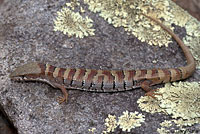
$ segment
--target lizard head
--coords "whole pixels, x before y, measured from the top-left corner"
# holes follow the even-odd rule
[[[39,75],[41,73],[41,69],[39,63],[37,62],[31,62],[33,63],[28,63],[24,65],[18,67],[8,76],[12,79],[10,80],[19,81],[34,80],[34,77]]]

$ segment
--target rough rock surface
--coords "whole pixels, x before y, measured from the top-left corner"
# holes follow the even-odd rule
[[[21,0],[5,0],[0,9],[0,89],[0,102],[20,134],[56,133],[63,134],[86,134],[90,132],[87,130],[94,127],[97,128],[96,133],[100,133],[105,130],[104,121],[108,114],[113,114],[117,116],[121,115],[123,111],[127,110],[132,112],[137,111],[141,112],[136,102],[140,96],[144,95],[144,91],[140,89],[124,92],[109,94],[111,93],[95,93],[70,90],[69,93],[68,104],[64,103],[60,105],[56,102],[56,98],[61,95],[61,91],[57,90],[50,86],[44,83],[31,82],[25,83],[18,83],[10,81],[8,77],[9,73],[16,67],[25,63],[32,61],[39,61],[62,67],[75,67],[99,69],[134,69],[164,67],[173,67],[185,65],[184,56],[176,42],[170,44],[168,48],[155,46],[151,46],[141,42],[133,36],[129,35],[121,28],[115,28],[97,15],[90,12],[88,14],[95,22],[96,36],[79,39],[73,37],[69,38],[61,33],[53,31],[53,20],[56,16],[56,12],[65,4],[65,0],[54,1],[50,0],[25,1]],[[142,126],[134,129],[134,134],[150,133],[155,134],[160,122],[171,117],[160,114],[156,114],[152,115],[148,113],[142,112],[146,117],[145,122]],[[185,34],[185,30],[177,26],[175,31],[182,38]],[[196,71],[194,76],[188,80],[193,81],[199,80],[200,72]],[[116,133],[122,133],[119,128]],[[153,63],[154,60],[159,62]]]
[[[191,0],[189,3],[188,0],[172,0],[175,2],[184,9],[188,11],[191,15],[195,17],[200,21],[200,13],[199,15],[200,11],[200,0]]]

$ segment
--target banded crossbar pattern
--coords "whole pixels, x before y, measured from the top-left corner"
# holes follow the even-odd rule
[[[175,81],[185,79],[192,75],[195,70],[196,66],[195,61],[188,47],[184,45],[180,38],[169,29],[157,20],[144,14],[142,14],[159,25],[175,39],[180,47],[181,47],[183,51],[187,61],[187,65],[182,67],[165,69],[151,69],[145,70],[147,69],[139,70],[97,70],[91,69],[67,68],[67,69],[55,67],[51,65],[39,63],[35,62],[26,64],[18,68],[10,74],[10,78],[14,80],[31,80],[42,81],[47,82],[53,86],[61,89],[65,97],[59,97],[59,102],[61,103],[66,100],[68,95],[66,89],[76,89],[89,91],[104,92],[113,92],[124,91],[140,87],[149,93],[146,94],[153,97],[156,94],[152,92],[150,86],[157,84]]]
[[[139,87],[141,87],[141,83],[145,80],[150,80],[152,81],[151,85],[152,85],[174,81],[184,79],[184,73],[181,68],[159,69],[153,69],[145,70],[147,69],[139,70],[99,70],[89,69],[71,68],[67,68],[67,69],[51,66],[53,65],[39,63],[36,62],[31,64],[37,64],[37,65],[40,69],[39,77],[45,79],[51,83],[51,84],[58,83],[65,86],[65,88],[84,90],[90,91],[101,92],[113,92],[124,91]]]

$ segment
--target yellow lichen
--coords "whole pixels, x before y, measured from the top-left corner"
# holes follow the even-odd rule
[[[130,132],[131,129],[137,127],[141,126],[141,123],[144,122],[145,118],[144,120],[144,115],[137,113],[139,112],[133,112],[135,113],[126,111],[122,113],[124,114],[122,115],[117,119],[119,120],[116,120],[116,116],[114,115],[110,115],[109,113],[108,118],[105,119],[105,122],[106,130],[105,130],[101,133],[107,134],[111,132],[115,132],[114,131],[118,126],[123,130],[121,131],[126,131]]]
[[[80,6],[80,4],[79,0],[70,0],[70,3],[66,3],[66,6],[72,8],[70,9],[75,10],[75,8]]]
[[[109,113],[108,118],[105,119],[105,124],[106,128],[107,128],[105,132],[114,132],[114,131],[117,126],[117,122],[116,117],[115,115],[110,115]]]
[[[157,130],[160,134],[171,133],[171,128],[173,127],[177,129],[176,133],[185,132],[189,131],[183,127],[187,126],[191,126],[195,124],[196,123],[200,123],[200,91],[199,93],[200,86],[200,82],[175,82],[171,84],[169,83],[165,84],[165,87],[158,90],[157,93],[158,93],[163,95],[156,95],[157,99],[153,99],[149,97],[142,97],[138,100],[139,106],[142,110],[148,112],[152,113],[159,112],[163,112],[167,114],[172,116],[172,118],[176,118],[175,119],[167,121],[167,120],[161,123],[162,128],[158,128]]]
[[[126,111],[122,113],[124,114],[120,116],[119,119],[118,123],[119,127],[123,130],[121,131],[125,131],[130,132],[131,129],[137,127],[141,126],[141,123],[144,122],[145,118],[144,120],[144,115],[137,113],[139,112],[134,112],[134,113],[132,112],[128,113],[130,112]]]
[[[132,1],[120,0],[116,1],[110,0],[103,1],[99,0],[85,0],[85,4],[86,2],[89,6],[89,9],[94,12],[97,12],[96,8],[97,9],[101,16],[111,24],[112,24],[116,27],[118,27],[123,26],[126,31],[130,32],[137,37],[142,41],[145,41],[152,45],[152,44],[157,45],[166,45],[171,42],[170,40],[170,36],[168,35],[164,32],[162,33],[159,26],[154,23],[148,23],[147,20],[143,20],[143,17],[139,14],[142,12],[157,19],[162,18],[165,20],[164,24],[170,26],[170,21],[173,20],[172,17],[177,16],[178,12],[170,12],[174,3],[170,1],[164,0],[149,0],[151,1],[139,0]],[[179,21],[183,25],[182,23],[185,22],[184,24],[186,23],[188,19],[185,19],[189,17],[183,17],[184,21],[180,18]],[[148,32],[143,33],[140,31],[145,31],[144,30]],[[178,15],[181,17],[184,15]],[[142,28],[145,27],[146,25],[146,29]],[[181,13],[181,8],[179,8]]]
[[[194,82],[183,82],[175,83],[175,82],[172,84],[166,84],[165,87],[160,89],[159,92],[160,94],[161,92],[162,96],[157,96],[158,100],[161,102],[160,105],[161,108],[165,109],[165,111],[169,114],[171,114],[173,118],[178,118],[180,117],[184,119],[191,119],[198,118],[200,115],[200,93],[199,91],[200,87],[200,83]]]
[[[200,48],[200,22],[193,17],[191,16],[185,11],[178,6],[173,2],[170,2],[170,6],[173,7],[169,12],[171,15],[170,19],[171,23],[173,23],[179,26],[184,27],[185,27],[187,33],[185,38],[184,39],[184,43],[188,46],[189,46],[194,57],[197,62],[197,68],[200,69],[200,52],[199,54]]]
[[[192,133],[184,126],[191,126],[195,124],[196,123],[200,123],[200,118],[186,120],[181,118],[180,119],[176,120],[178,119],[174,120],[170,120],[168,121],[166,120],[163,122],[159,124],[163,127],[157,129],[157,132],[161,134],[168,134],[172,133],[177,134],[184,133],[188,134]]]
[[[191,126],[197,123],[200,123],[200,117],[198,118],[186,120],[184,120],[181,118],[177,120],[172,120],[173,122],[177,124],[177,126],[182,127],[187,126]]]
[[[140,107],[140,109],[146,112],[153,113],[160,112],[164,112],[164,109],[161,109],[159,105],[160,103],[161,102],[151,97],[145,96],[139,98],[137,102],[139,107]]]
[[[172,121],[169,121],[165,120],[165,121],[159,124],[163,127],[168,127],[172,126]]]
[[[93,134],[94,134],[94,133],[96,130],[96,128],[92,128],[87,130],[92,133]]]
[[[148,19],[141,15],[142,12],[159,19],[160,18],[166,16],[162,14],[165,14],[169,8],[168,4],[169,5],[168,1],[162,0],[152,0],[148,1],[144,0],[129,0],[131,1],[125,0],[84,0],[85,3],[89,5],[89,10],[95,12],[93,13],[99,12],[101,17],[102,17],[115,27],[124,27],[125,31],[129,32],[137,37],[142,41],[146,41],[147,42],[151,45],[157,45],[161,46],[163,45],[167,46],[171,41],[171,38],[167,33],[162,30],[160,30],[160,27],[154,23],[149,21]],[[144,31],[146,32],[141,32]]]
[[[163,19],[162,23],[172,29],[171,24],[173,23],[180,26],[185,27],[188,35],[185,39],[185,44],[190,47],[194,56],[197,61],[197,67],[200,68],[200,55],[199,53],[200,49],[198,44],[200,43],[200,23],[193,18],[186,12],[170,0],[148,0],[150,1],[142,0],[129,0],[131,1],[125,0],[84,0],[84,3],[88,5],[89,10],[95,13],[99,12],[99,15],[102,17],[115,27],[123,27],[125,31],[132,34],[136,37],[143,42],[146,42],[151,45],[167,46],[171,42],[171,37],[157,25],[157,24],[141,15],[142,12],[157,19]],[[69,36],[76,35],[76,37],[82,38],[85,36],[94,35],[94,29],[91,29],[92,25],[92,20],[84,21],[89,19],[80,19],[88,24],[80,22],[75,18],[81,18],[80,14],[74,15],[68,11],[70,15],[63,17],[57,18],[55,22],[55,31],[61,31]],[[80,12],[83,13],[86,11],[80,6],[79,0],[72,0],[71,2],[66,4],[69,8],[73,10],[77,7],[79,7]],[[67,20],[72,21],[71,25],[66,25]],[[69,18],[64,20],[63,22],[63,18]],[[195,26],[193,24],[195,20]],[[83,25],[78,25],[80,23]],[[77,20],[77,23],[74,22]],[[190,35],[193,34],[194,36]]]
[[[165,128],[161,127],[163,128],[157,128],[157,132],[160,134],[169,134],[171,132]]]
[[[151,45],[168,46],[168,44],[172,42],[171,37],[156,24],[148,19],[141,15],[141,12],[153,17],[157,19],[163,19],[162,23],[173,30],[171,24],[173,23],[179,26],[186,27],[186,29],[188,34],[188,30],[192,29],[191,33],[196,35],[194,36],[190,36],[186,37],[186,45],[190,47],[194,56],[197,61],[197,67],[200,68],[200,52],[199,54],[200,49],[198,44],[200,44],[200,39],[199,35],[200,31],[199,28],[200,23],[196,21],[196,24],[190,23],[190,21],[196,20],[193,18],[186,12],[170,0],[148,0],[150,1],[142,0],[129,0],[131,1],[125,0],[83,0],[89,6],[89,10],[95,13],[99,12],[99,15],[102,17],[115,27],[123,27],[125,31],[132,34],[136,37],[143,42],[146,42]],[[199,26],[195,31],[195,26]],[[188,25],[192,27],[187,28]]]
[[[77,37],[82,38],[85,36],[90,36],[94,35],[94,33],[95,29],[90,28],[93,26],[93,21],[88,17],[87,16],[84,18],[77,12],[73,12],[73,11],[65,7],[60,11],[56,13],[58,14],[57,18],[54,21],[55,26],[54,27],[54,31],[60,31],[64,33],[62,34],[66,34],[70,37],[74,35]]]
[[[171,1],[170,6],[174,8],[170,8],[172,9],[168,11],[170,12],[172,16],[171,15],[172,19],[171,20],[173,23],[182,27],[184,27],[189,20],[192,19],[190,15],[183,9],[181,8],[173,2],[172,3]]]
[[[157,132],[160,134],[166,134],[173,133],[169,130],[173,127],[171,126],[175,126],[174,125],[173,121],[169,120],[171,121],[166,120],[164,121],[161,123],[160,122],[161,128],[157,128]]]
[[[184,39],[184,43],[188,46],[189,46],[194,57],[197,62],[197,68],[200,69],[200,44],[199,46],[200,42],[200,25],[199,21],[195,20],[196,19],[191,18],[189,22],[187,23],[185,27],[187,32],[187,36]]]

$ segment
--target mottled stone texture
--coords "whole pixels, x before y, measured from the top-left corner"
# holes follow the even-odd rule
[[[53,20],[56,16],[56,12],[65,4],[66,0],[4,0],[4,3],[0,5],[0,69],[0,102],[18,130],[20,134],[58,133],[61,134],[87,134],[89,129],[93,127],[97,128],[95,133],[99,134],[105,129],[104,124],[104,120],[108,114],[121,115],[126,110],[133,112],[137,111],[141,112],[137,105],[136,101],[140,96],[144,95],[144,91],[140,89],[125,92],[109,94],[110,93],[94,93],[70,90],[69,93],[68,104],[64,103],[60,105],[56,102],[56,98],[61,95],[61,91],[55,89],[47,84],[34,82],[20,83],[12,82],[8,77],[9,73],[16,67],[30,61],[38,61],[52,64],[61,67],[77,67],[99,69],[122,69],[168,67],[173,67],[180,66],[185,64],[184,56],[181,50],[175,42],[170,44],[168,48],[163,47],[151,46],[141,42],[136,38],[127,34],[122,28],[115,28],[97,15],[86,10],[86,14],[94,20],[95,36],[81,39],[75,38],[69,38],[61,33],[53,31]],[[142,112],[146,117],[145,123],[131,131],[135,134],[149,133],[154,134],[159,126],[160,121],[170,118],[161,114],[156,114],[152,115],[148,113]],[[182,38],[185,34],[184,29],[176,27],[176,31]],[[194,76],[188,80],[193,81],[199,80],[199,71],[196,71]],[[119,127],[115,133],[122,133]],[[158,63],[153,63],[154,59]]]

